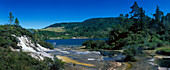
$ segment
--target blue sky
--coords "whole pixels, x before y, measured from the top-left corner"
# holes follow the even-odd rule
[[[43,28],[47,26],[55,23],[64,22],[80,22],[90,18],[110,17],[116,17],[120,15],[118,14],[125,14],[130,12],[131,11],[130,7],[133,5],[134,1],[137,1],[138,5],[144,9],[147,15],[151,16],[151,14],[155,13],[156,7],[157,4],[159,6],[161,11],[163,11],[165,15],[168,13],[170,13],[170,0],[0,0],[0,24],[3,24],[8,23],[8,15],[10,11],[13,13],[14,17],[16,17],[19,19],[20,23],[21,26],[25,28],[31,28],[38,29]]]

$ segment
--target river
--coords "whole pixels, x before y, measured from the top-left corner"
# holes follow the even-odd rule
[[[122,64],[123,61],[122,61],[125,57],[125,55],[122,55],[120,51],[112,51],[100,50],[96,51],[82,50],[78,48],[81,47],[83,42],[89,40],[91,40],[89,39],[58,39],[56,40],[44,40],[46,41],[53,44],[55,47],[56,48],[52,51],[48,51],[47,53],[51,53],[55,55],[59,58],[66,62],[66,69],[64,70],[99,70],[114,69],[118,68],[120,70],[119,68],[121,68]],[[136,62],[133,62],[132,65],[133,67],[130,68],[130,70],[139,70],[143,69],[148,70],[154,70],[158,68],[148,63],[148,58],[143,57],[139,57],[140,60]],[[92,40],[103,40],[107,41],[109,39],[107,38],[103,38],[101,39],[91,39]]]
[[[107,38],[94,38],[90,39],[61,39],[47,40],[44,41],[51,43],[56,47],[59,45],[66,45],[71,46],[72,45],[77,46],[81,46],[84,41],[91,40],[95,40],[93,41],[98,40],[103,40],[107,41],[109,39]]]
[[[103,50],[97,51],[81,50],[77,48],[81,47],[83,42],[89,40],[103,40],[107,41],[109,39],[107,38],[103,38],[101,39],[65,39],[49,40],[44,40],[46,41],[53,44],[55,47],[54,51],[49,51],[46,53],[51,53],[55,55],[59,58],[60,58],[64,61],[65,61],[67,66],[66,69],[71,70],[98,70],[102,69],[100,70],[105,70],[109,68],[113,68],[114,65],[114,68],[118,68],[117,64],[118,65],[119,63],[119,67],[121,66],[120,63],[114,61],[116,60],[120,60],[126,56],[121,55],[120,52],[110,51],[105,51]],[[119,58],[115,57],[118,56]],[[77,69],[74,69],[75,67]],[[73,69],[71,69],[72,67]]]

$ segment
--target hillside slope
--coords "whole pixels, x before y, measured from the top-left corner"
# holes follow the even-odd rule
[[[35,70],[49,70],[58,69],[58,70],[63,68],[63,64],[65,64],[52,55],[45,52],[45,51],[49,51],[49,50],[54,48],[51,44],[44,41],[36,34],[35,35],[34,31],[28,30],[19,26],[13,25],[0,25],[0,60],[0,70]]]
[[[48,26],[43,29],[39,30],[38,31],[40,35],[44,35],[48,37],[52,37],[67,38],[71,38],[75,37],[86,38],[86,37],[91,38],[103,38],[108,37],[109,31],[111,31],[113,25],[122,24],[120,25],[125,24],[132,23],[133,21],[129,19],[120,17],[115,17],[117,18],[94,18],[86,20],[82,22],[78,22],[64,23],[56,23],[52,25]],[[63,33],[61,30],[57,30],[57,28],[61,28],[62,26]],[[48,32],[50,31],[55,31],[53,32]]]
[[[36,30],[37,34],[41,35],[42,38],[49,39],[60,39],[77,38],[106,38],[108,37],[110,32],[113,28],[113,26],[118,25],[122,25],[120,26],[124,25],[125,27],[129,25],[127,24],[133,24],[134,22],[135,21],[131,19],[133,18],[122,17],[124,16],[118,16],[120,17],[110,18],[94,18],[86,20],[82,22],[76,22],[60,23],[56,23],[39,30]],[[166,24],[164,23],[169,23],[170,21],[169,22],[170,13],[166,13],[168,14],[163,18],[165,18],[163,23],[162,21],[162,23],[167,26],[165,27],[168,28],[169,28],[169,24]],[[153,19],[149,18],[147,18],[151,20]]]

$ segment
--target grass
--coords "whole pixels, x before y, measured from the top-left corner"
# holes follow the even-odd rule
[[[124,64],[121,68],[121,70],[130,70],[130,69],[132,66],[133,65],[129,62],[125,62],[122,64]]]
[[[144,50],[145,53],[151,54],[155,54],[156,52],[156,51],[160,50],[164,50],[168,52],[170,52],[170,45],[165,45],[167,46],[157,48],[154,50]]]
[[[76,61],[64,56],[57,55],[56,57],[59,59],[60,59],[64,62],[69,63],[73,63],[86,66],[94,66],[96,65],[84,63],[79,63],[81,62]]]
[[[40,29],[43,30],[48,31],[61,32],[65,32],[65,31],[64,27],[50,27],[45,29]]]
[[[156,50],[161,50],[166,49],[170,49],[170,47],[160,47],[155,49]]]
[[[143,50],[145,51],[142,51],[148,55],[151,54],[149,55],[154,55],[156,51],[157,50]]]
[[[127,65],[127,70],[128,70],[133,66],[129,63],[128,62],[124,63]]]
[[[159,55],[155,55],[154,58],[163,58],[163,56]]]

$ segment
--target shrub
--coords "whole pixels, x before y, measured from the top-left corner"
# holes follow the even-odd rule
[[[50,43],[44,42],[46,41],[41,40],[39,43],[40,45],[46,48],[53,49],[54,49],[54,46]]]
[[[123,54],[127,56],[126,57],[124,60],[125,61],[136,61],[135,55],[136,55],[137,50],[134,48],[130,47],[130,48],[124,50]]]
[[[170,56],[170,49],[159,49],[161,50],[157,50],[156,53],[159,54],[166,55]]]
[[[5,46],[3,45],[7,44],[7,42],[4,38],[0,36],[0,46]]]
[[[10,50],[12,49],[8,48],[4,48],[0,47],[0,70],[62,70],[64,67],[64,63],[60,60],[56,58],[55,57],[53,62],[50,58],[45,58],[45,60],[41,61],[31,57],[31,56],[24,52],[15,52]]]
[[[51,67],[50,70],[63,70],[64,66],[65,63],[55,57],[54,60],[54,62],[53,62]]]
[[[82,43],[83,46],[86,46],[86,49],[102,49],[103,48],[103,46],[106,46],[106,42],[102,40],[96,40],[97,41],[89,40]],[[109,47],[107,49],[109,48]],[[105,48],[106,48],[106,47]]]
[[[145,43],[145,49],[148,50],[153,50],[157,47],[157,43],[153,42],[147,42],[149,43]]]

